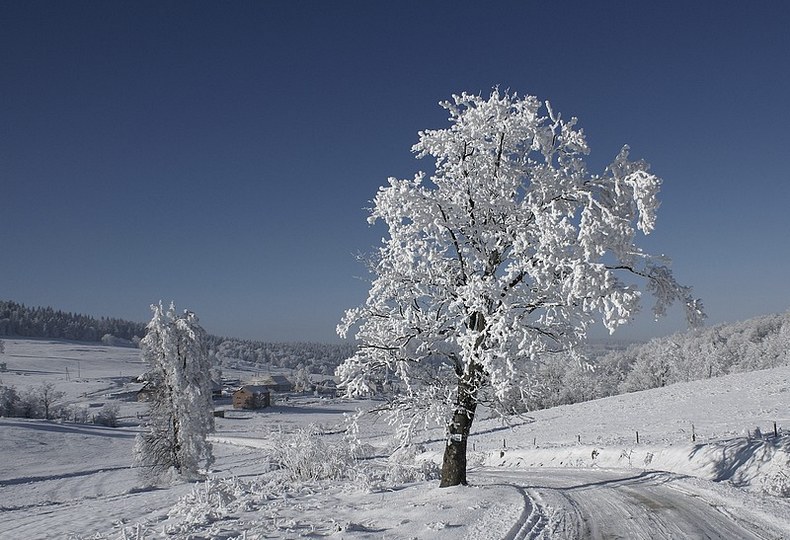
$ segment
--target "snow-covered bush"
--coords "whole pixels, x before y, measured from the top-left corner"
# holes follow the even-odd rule
[[[0,384],[0,416],[10,417],[17,415],[19,404],[19,397],[14,386],[9,387]]]
[[[96,414],[93,420],[95,424],[111,427],[118,427],[118,419],[120,408],[117,403],[110,403],[103,406],[101,410]]]
[[[244,501],[252,491],[248,485],[235,478],[211,478],[196,484],[190,493],[180,499],[168,512],[168,516],[177,520],[178,524],[173,528],[180,529],[194,525],[205,525],[221,519],[230,514],[241,509],[248,509]]]
[[[274,534],[265,538],[275,538],[281,527],[287,527],[288,520],[281,524],[277,519],[265,525],[266,517],[276,516],[285,500],[302,495],[315,493],[312,487],[306,486],[270,471],[252,479],[226,478],[216,478],[212,477],[194,485],[190,493],[180,498],[168,512],[168,518],[161,528],[162,532],[172,538],[231,538],[225,525],[237,518],[239,514],[259,511],[260,520],[255,524],[269,530]]]
[[[77,406],[72,409],[73,419],[74,423],[87,423],[89,418],[88,408],[84,406]]]
[[[434,462],[430,460],[420,460],[418,456],[426,450],[420,445],[408,445],[397,450],[389,456],[384,474],[384,479],[388,484],[392,485],[439,479],[440,471],[438,465]]]
[[[351,479],[357,479],[359,472],[357,466],[354,446],[346,439],[328,441],[319,428],[315,425],[311,424],[292,433],[274,432],[272,436],[273,445],[271,457],[274,465],[286,472],[292,480],[307,481]]]

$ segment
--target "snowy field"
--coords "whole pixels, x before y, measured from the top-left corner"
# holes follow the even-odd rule
[[[58,404],[94,410],[110,402],[120,404],[121,427],[13,418],[0,418],[0,538],[223,538],[362,538],[417,539],[614,538],[790,538],[790,505],[780,495],[790,495],[788,456],[790,419],[786,405],[790,396],[790,367],[689,383],[532,413],[504,422],[481,410],[470,443],[471,486],[440,490],[430,477],[441,457],[443,431],[426,432],[419,449],[389,460],[393,447],[386,423],[371,417],[361,420],[361,467],[341,480],[295,481],[272,466],[273,447],[300,441],[289,436],[307,426],[319,433],[304,447],[320,443],[328,463],[335,448],[343,448],[344,415],[376,403],[294,396],[260,412],[236,411],[218,419],[213,441],[216,459],[209,482],[154,488],[145,487],[132,466],[132,447],[144,405],[131,401],[135,387],[129,379],[145,371],[138,350],[43,340],[7,340],[1,384],[23,391],[49,381],[65,394]],[[245,379],[255,374],[253,370],[224,374]],[[773,437],[775,421],[780,438]]]

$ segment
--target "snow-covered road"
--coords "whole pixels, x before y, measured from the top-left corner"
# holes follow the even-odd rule
[[[480,484],[508,484],[520,488],[525,498],[522,517],[511,531],[508,540],[545,538],[626,539],[716,539],[729,538],[742,540],[780,538],[782,532],[761,521],[761,517],[744,508],[736,509],[719,505],[714,495],[679,476],[667,473],[626,470],[607,470],[564,468],[526,469],[506,469],[484,468],[470,475],[470,481]]]

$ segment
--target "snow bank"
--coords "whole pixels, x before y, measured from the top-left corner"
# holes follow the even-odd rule
[[[726,481],[734,486],[785,497],[790,495],[790,480],[786,473],[790,468],[790,437],[758,439],[737,438],[694,445],[652,446],[631,446],[611,447],[584,445],[565,447],[515,449],[475,453],[470,458],[470,462],[484,466],[509,467],[568,467],[618,469],[622,468],[670,472],[717,482]],[[424,455],[423,459],[439,461],[442,457],[436,452]]]
[[[511,425],[505,425],[495,417],[478,422],[470,439],[469,463],[473,466],[529,467],[569,467],[630,468],[670,472],[717,482],[727,482],[736,487],[783,497],[790,496],[790,436],[785,433],[790,424],[786,406],[790,383],[790,366],[677,384],[666,387],[533,412],[523,417],[510,419]],[[441,437],[437,436],[427,453],[420,459],[440,462],[443,449]],[[774,421],[778,434],[774,437]]]

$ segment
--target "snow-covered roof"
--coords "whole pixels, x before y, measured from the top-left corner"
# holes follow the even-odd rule
[[[269,387],[262,385],[243,385],[238,391],[243,391],[251,393],[269,393]]]

